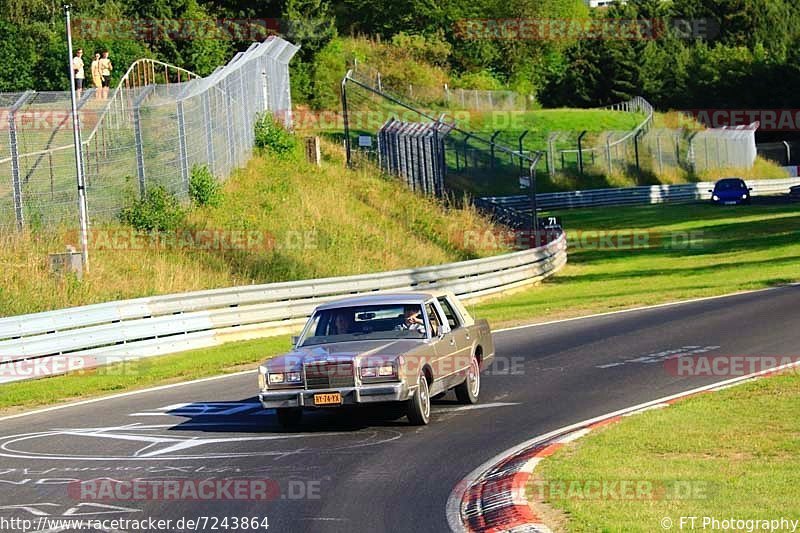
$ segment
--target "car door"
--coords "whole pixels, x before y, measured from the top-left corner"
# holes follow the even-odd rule
[[[455,348],[455,341],[453,337],[444,325],[444,321],[441,317],[441,313],[435,307],[432,301],[428,301],[424,306],[431,333],[431,345],[433,352],[430,356],[432,360],[431,365],[433,373],[434,383],[431,388],[431,395],[437,394],[446,388],[445,380],[452,371],[450,363],[451,354]]]
[[[445,295],[438,299],[438,304],[441,309],[451,331],[452,337],[455,343],[456,351],[454,359],[454,370],[465,370],[470,364],[472,346],[473,342],[469,328],[463,325],[460,317]]]

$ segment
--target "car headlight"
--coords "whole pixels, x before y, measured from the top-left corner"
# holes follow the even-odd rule
[[[283,373],[270,373],[269,376],[269,383],[272,384],[279,384],[284,383],[285,379],[285,374]]]
[[[364,367],[360,368],[360,374],[362,378],[374,378],[378,377],[382,378],[389,377],[395,377],[397,374],[395,364],[388,363],[380,366]]]
[[[718,201],[719,199],[719,198],[715,193],[712,197],[713,202],[714,201]]]
[[[748,196],[747,193],[745,193],[742,195],[742,199],[747,199]]]
[[[286,373],[286,381],[289,383],[300,383],[302,379],[301,377],[301,373],[299,372],[288,372],[290,373]]]

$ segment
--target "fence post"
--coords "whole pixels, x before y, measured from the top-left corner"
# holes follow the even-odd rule
[[[203,118],[206,141],[206,152],[209,169],[211,170],[212,174],[216,174],[216,169],[213,137],[212,120],[210,97],[211,88],[208,89],[201,94],[201,100],[203,111]]]
[[[608,172],[610,175],[613,171],[612,159],[610,143],[611,134],[608,134],[606,138],[606,150],[607,158]]]
[[[577,139],[578,161],[578,167],[579,173],[582,177],[584,174],[584,169],[582,151],[582,140],[587,133],[587,130],[583,130],[579,135]]]
[[[641,174],[640,160],[639,153],[639,137],[642,133],[641,129],[634,134],[634,151],[635,161],[637,173]]]
[[[177,105],[178,144],[179,153],[178,158],[184,190],[188,193],[189,189],[189,169],[187,148],[186,141],[186,132],[184,108],[184,100],[178,100]]]
[[[490,154],[491,158],[490,163],[490,168],[494,170],[495,160],[495,140],[497,136],[502,132],[498,130],[493,133],[490,140]]]
[[[139,183],[140,198],[144,198],[146,193],[146,181],[143,142],[141,123],[141,112],[140,107],[143,100],[155,89],[155,85],[148,85],[136,99],[133,106],[134,137],[135,141],[137,168],[137,172]]]
[[[13,192],[13,201],[16,221],[18,230],[21,230],[24,226],[24,215],[22,201],[22,191],[20,173],[19,150],[16,126],[16,113],[35,93],[29,90],[19,97],[10,110],[8,115],[9,135],[9,143],[11,159],[12,182]]]
[[[658,156],[659,166],[659,173],[663,173],[663,160],[661,146],[660,136],[656,135],[656,147]]]
[[[524,171],[523,156],[523,141],[525,137],[528,133],[528,130],[525,130],[518,139],[519,155],[519,171],[521,176]]]
[[[348,71],[342,80],[340,89],[343,115],[343,125],[345,141],[346,163],[347,167],[351,165],[351,150],[350,141],[349,120],[348,113],[347,92],[346,87],[347,81],[352,73],[352,71]]]

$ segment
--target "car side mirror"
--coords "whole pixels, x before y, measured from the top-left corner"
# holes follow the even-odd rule
[[[708,190],[709,193],[713,193],[713,190],[711,189]]]
[[[748,187],[748,191],[752,191],[754,189],[752,187]]]
[[[296,347],[299,341],[300,336],[292,336],[291,339],[291,343],[293,347]]]

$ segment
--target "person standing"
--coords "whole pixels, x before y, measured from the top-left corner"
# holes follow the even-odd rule
[[[91,63],[90,69],[93,83],[96,93],[97,98],[101,98],[102,81],[102,77],[100,69],[100,60],[101,56],[100,53],[95,53],[93,61]]]
[[[109,50],[103,51],[101,59],[99,61],[99,66],[101,77],[102,90],[103,94],[103,99],[107,99],[110,83],[111,73],[113,69],[113,66],[109,58]]]
[[[84,63],[82,58],[83,54],[83,49],[78,49],[75,56],[72,60],[72,67],[76,92],[79,99],[82,93],[83,85],[85,78]]]

